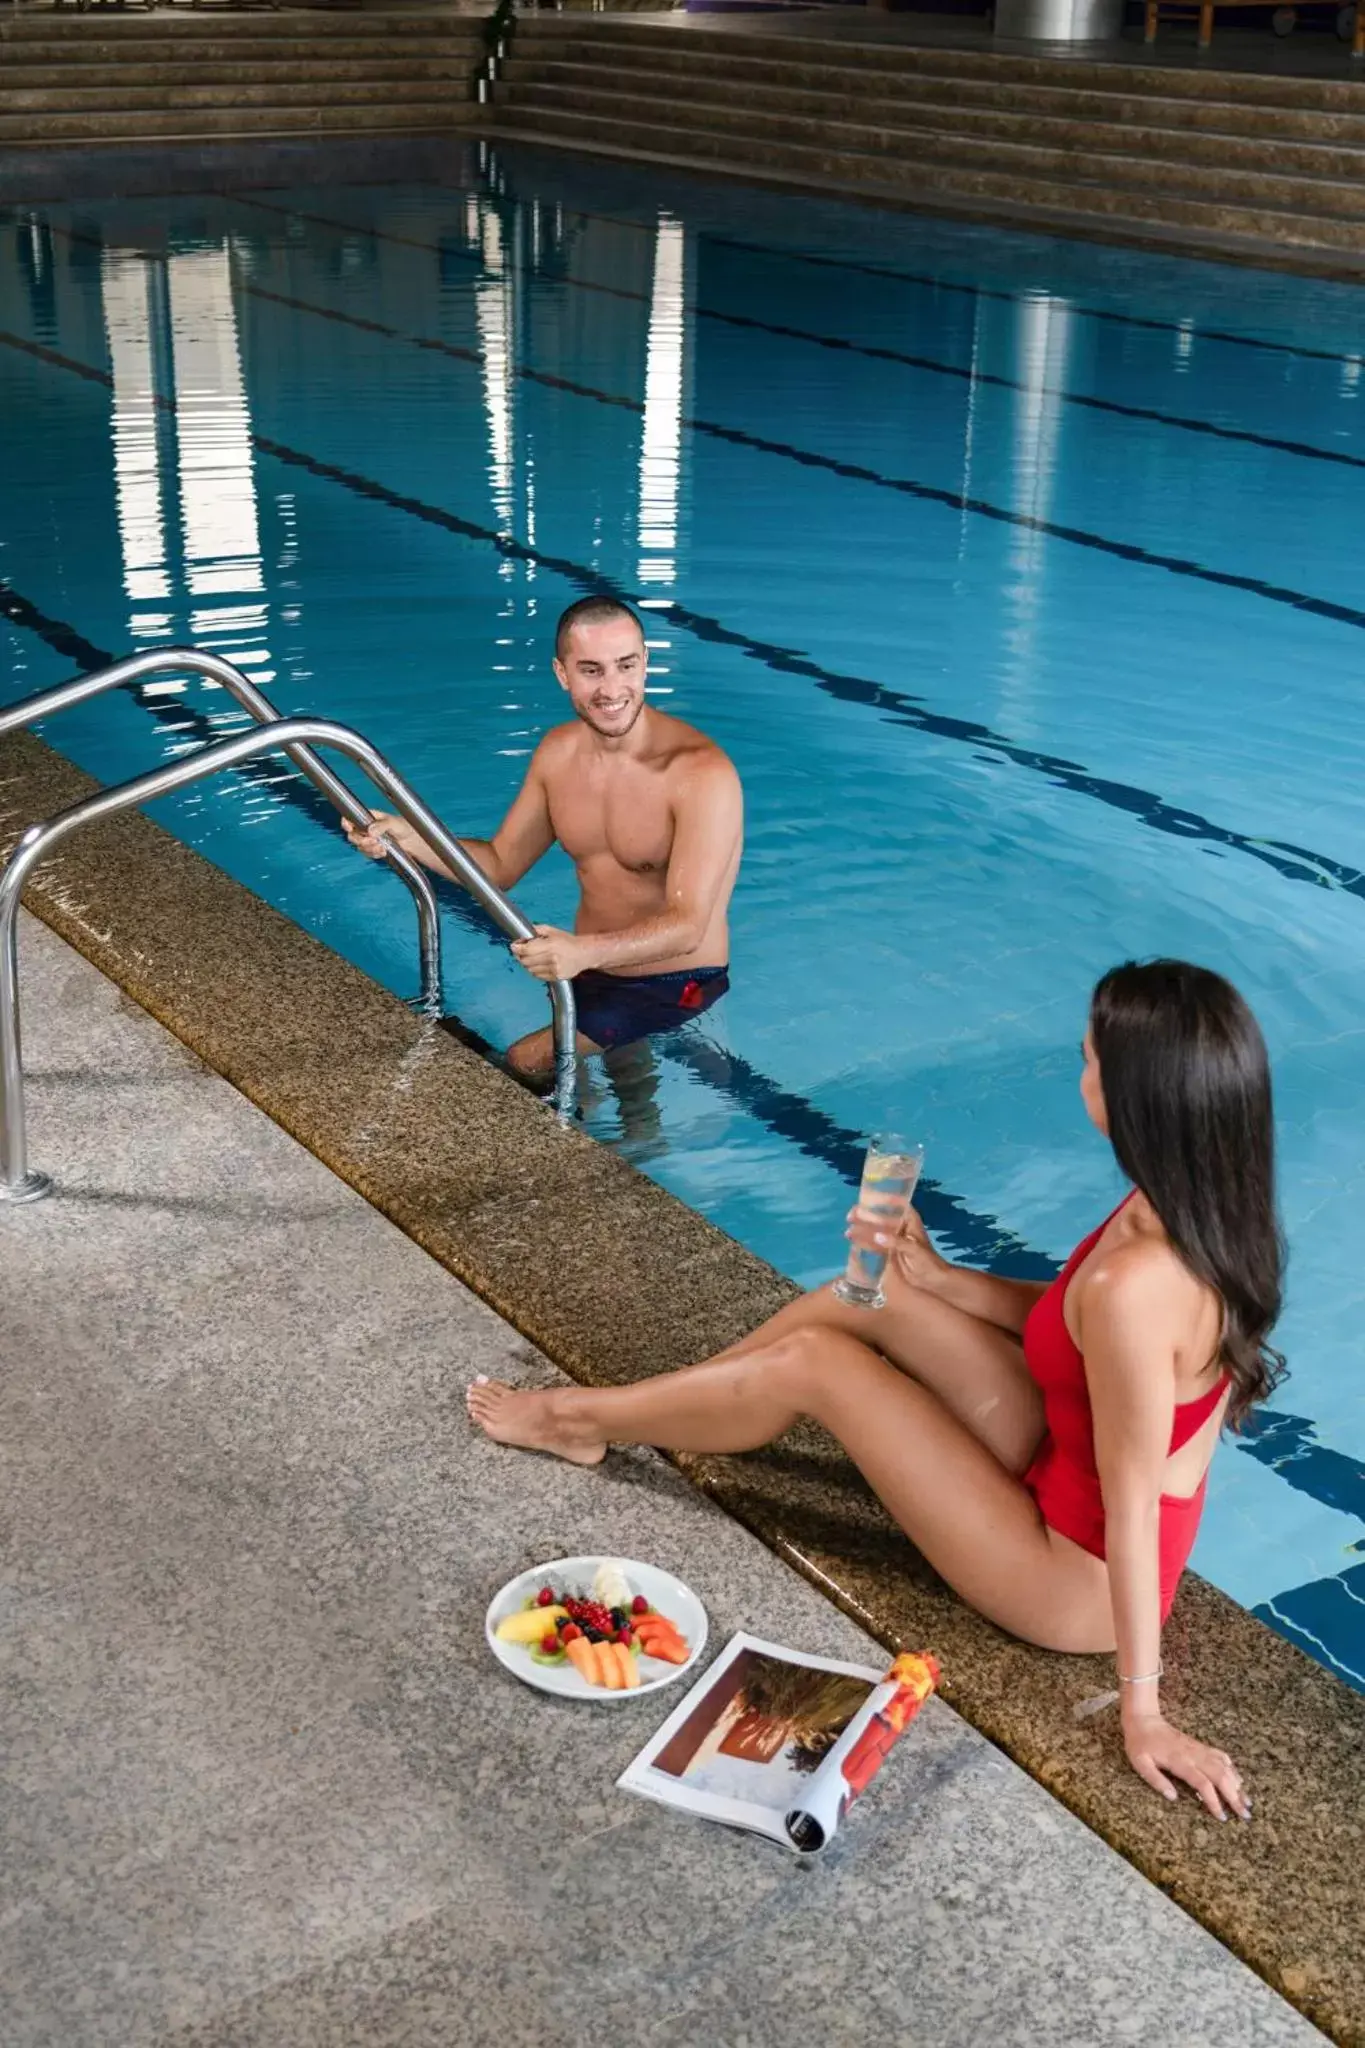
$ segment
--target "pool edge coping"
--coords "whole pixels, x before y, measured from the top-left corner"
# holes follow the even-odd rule
[[[794,196],[827,197],[851,204],[967,226],[991,228],[1036,237],[1130,249],[1177,260],[1208,262],[1360,286],[1365,285],[1365,254],[1304,243],[1279,243],[1156,222],[1144,224],[1118,216],[1089,215],[1001,199],[904,192],[806,171],[794,172],[719,158],[693,157],[674,152],[642,150],[600,138],[536,136],[515,125],[510,108],[500,121],[496,100],[466,130],[468,141],[533,153],[540,152],[676,172],[710,183],[741,184]]]
[[[25,906],[577,1380],[605,1385],[688,1361],[732,1341],[796,1291],[772,1268],[582,1133],[561,1131],[540,1104],[247,889],[141,815],[124,815],[76,835],[26,891]],[[1237,1755],[1257,1796],[1258,1819],[1224,1833],[1186,1802],[1167,1812],[1124,1767],[1110,1712],[1078,1718],[1076,1706],[1113,1687],[1110,1660],[1056,1657],[1010,1641],[947,1595],[818,1439],[807,1434],[755,1459],[677,1459],[690,1479],[886,1645],[935,1648],[944,1659],[949,1702],[1136,1868],[1345,2048],[1365,2045],[1365,1955],[1354,1939],[1360,1812],[1365,1809],[1365,1700],[1193,1574],[1184,1583],[1168,1636],[1172,1713]],[[7,854],[19,827],[77,801],[98,785],[26,733],[0,743],[0,842]],[[1295,1926],[1284,1926],[1283,1899],[1295,1901]]]

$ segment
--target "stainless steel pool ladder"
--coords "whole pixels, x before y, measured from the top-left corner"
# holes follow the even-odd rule
[[[28,726],[118,688],[128,688],[152,676],[194,674],[220,684],[259,725],[279,721],[281,713],[243,672],[221,657],[192,648],[172,647],[147,651],[35,695],[0,711],[0,737],[15,729]],[[418,863],[396,847],[390,847],[385,859],[412,892],[418,916],[423,1009],[438,1016],[442,1003],[442,946],[438,906],[430,880]],[[307,746],[288,750],[297,770],[323,793],[342,816],[357,824],[367,822],[371,812]]]
[[[270,751],[286,752],[315,782],[324,776],[344,798],[346,813],[366,821],[370,813],[311,753],[315,745],[333,748],[357,764],[444,864],[450,867],[505,932],[516,938],[533,936],[533,927],[513,903],[486,877],[440,821],[370,743],[349,728],[328,720],[267,718],[256,731],[199,749],[185,758],[98,793],[24,832],[0,881],[0,1201],[28,1202],[50,1193],[50,1178],[28,1167],[20,1034],[17,923],[21,892],[30,872],[63,838],[82,825],[153,800]],[[562,1122],[572,1115],[576,1084],[574,996],[567,980],[549,984],[555,1047],[554,1107]],[[0,715],[0,734],[96,692],[70,684],[27,700]],[[127,668],[122,665],[80,682],[93,686]]]

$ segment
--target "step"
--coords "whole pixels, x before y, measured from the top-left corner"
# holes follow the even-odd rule
[[[0,45],[0,83],[21,83],[35,71],[62,78],[93,70],[129,82],[160,73],[188,79],[202,66],[227,66],[268,76],[293,67],[361,66],[368,72],[392,68],[419,75],[427,65],[461,63],[472,69],[483,52],[478,38],[449,38],[420,51],[373,51],[362,45],[342,45],[335,50],[312,43],[269,44],[245,47],[216,43],[191,52],[132,58],[98,43],[81,51],[79,59],[48,54],[41,63],[26,52],[21,63]]]
[[[1292,109],[1357,112],[1365,108],[1365,79],[1344,75],[1350,59],[1342,49],[1342,80],[1293,79],[1201,68],[1188,70],[1070,58],[1061,59],[900,44],[825,42],[802,36],[799,46],[787,41],[776,55],[774,37],[725,32],[632,25],[625,21],[567,21],[565,17],[537,16],[524,19],[517,32],[517,49],[576,45],[576,58],[620,63],[646,56],[651,66],[699,73],[710,61],[732,76],[746,60],[758,65],[774,83],[793,65],[824,75],[845,69],[875,76],[882,82],[913,73],[1015,85],[1067,86],[1103,92],[1257,104]]]
[[[1091,152],[1083,137],[1075,146],[1060,149],[1039,143],[993,140],[985,157],[980,140],[970,135],[897,123],[895,127],[771,114],[761,107],[695,100],[661,110],[671,127],[692,134],[751,137],[778,144],[803,144],[826,153],[995,170],[1011,175],[1068,179],[1130,187],[1231,205],[1263,205],[1365,220],[1365,157],[1357,157],[1345,173],[1334,167],[1351,153],[1324,151],[1325,173],[1290,174],[1263,167],[1244,169],[1177,161],[1138,153],[1144,138],[1134,133],[1128,153]],[[638,115],[641,101],[632,91],[601,88],[566,93],[549,87],[527,87],[496,100],[524,120],[563,111],[617,125]],[[1103,176],[1085,176],[1102,162]]]
[[[19,66],[40,65],[60,69],[96,64],[113,66],[126,73],[143,70],[151,64],[173,65],[182,73],[201,62],[223,62],[241,65],[343,61],[372,63],[399,62],[410,65],[483,47],[476,23],[469,31],[453,30],[417,44],[400,43],[396,48],[366,39],[321,39],[297,32],[286,38],[225,37],[216,35],[180,49],[159,44],[126,46],[94,31],[75,50],[0,41],[0,78]]]
[[[471,99],[467,80],[449,80],[443,100],[440,81],[377,81],[280,83],[122,87],[115,93],[106,88],[51,93],[13,92],[0,88],[0,115],[24,115],[47,122],[64,117],[92,119],[107,111],[191,112],[211,108],[378,106],[435,102],[458,105]]]
[[[383,103],[359,107],[285,107],[196,109],[191,115],[181,110],[129,112],[110,111],[98,115],[45,117],[38,133],[30,117],[0,113],[0,145],[42,147],[61,144],[184,140],[194,142],[263,136],[403,132],[443,133],[469,123],[475,111],[471,103],[436,100],[396,107]]]
[[[880,79],[870,88],[862,75],[807,66],[773,79],[766,67],[747,64],[686,74],[687,85],[708,97],[743,95],[786,105],[803,98],[809,107],[859,104],[941,106],[1070,121],[1097,121],[1311,142],[1365,138],[1365,95],[1356,113],[1330,113],[1247,106],[1235,101],[1192,101],[1160,95],[1105,94],[1066,87],[1020,87],[1011,80],[990,82],[942,79],[926,75]],[[548,53],[540,42],[529,45],[518,39],[504,69],[505,78],[566,85],[605,75],[602,54],[577,56]],[[640,59],[627,73],[633,85],[662,99],[680,99],[680,75]]]
[[[938,126],[961,125],[963,132],[1052,135],[1060,145],[1066,137],[1095,138],[1095,146],[1104,147],[1104,135],[1127,136],[1135,129],[1148,130],[1168,153],[1218,160],[1223,151],[1336,146],[1365,149],[1365,110],[1354,116],[1283,114],[1272,118],[1217,102],[1196,109],[1188,103],[1152,99],[1108,100],[1102,96],[1023,93],[1011,96],[1022,104],[999,105],[984,96],[978,105],[934,81],[917,81],[900,89],[850,94],[833,86],[804,89],[765,87],[712,74],[684,98],[670,79],[629,73],[632,95],[647,95],[650,103],[689,107],[706,102],[759,107],[768,112],[886,126],[909,123]],[[621,75],[601,65],[572,64],[513,55],[505,67],[499,90],[550,89],[565,93],[599,84],[620,87]],[[1260,124],[1274,118],[1276,126],[1264,129]]]
[[[382,46],[396,40],[420,42],[453,33],[478,32],[482,23],[479,15],[391,12],[368,14],[361,9],[348,9],[333,15],[324,10],[254,11],[237,15],[221,12],[199,15],[177,6],[174,11],[80,14],[11,12],[0,18],[0,48],[48,42],[69,50],[94,36],[131,47],[154,45],[162,49],[214,40],[354,40]]]
[[[1365,255],[1365,221],[1321,218],[1267,205],[1221,205],[1169,195],[1150,196],[1140,187],[1116,188],[1077,180],[1069,182],[974,166],[942,164],[900,156],[870,156],[807,145],[766,143],[751,134],[693,130],[653,120],[611,122],[562,110],[529,112],[500,106],[482,131],[496,139],[561,143],[591,153],[669,160],[750,177],[772,172],[781,180],[893,198],[910,205],[938,196],[956,203],[987,201],[1013,213],[1025,208],[1130,229],[1184,227],[1225,240],[1231,236],[1318,250],[1335,249]]]
[[[470,80],[478,52],[472,47],[415,58],[376,56],[358,59],[338,59],[321,55],[248,64],[235,58],[212,61],[142,63],[132,66],[72,62],[58,66],[0,64],[0,91],[59,91],[64,94],[101,88],[121,93],[131,88],[227,85],[278,82],[299,83],[315,80],[322,84],[391,80],[396,83],[445,78]]]

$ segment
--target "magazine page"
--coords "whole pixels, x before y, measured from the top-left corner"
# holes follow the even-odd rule
[[[622,1788],[722,1823],[758,1832],[795,1848],[786,1816],[810,1807],[812,1781],[855,1721],[866,1722],[866,1707],[885,1675],[867,1667],[796,1653],[743,1633],[737,1634],[617,1782]],[[819,1814],[837,1825],[838,1787],[826,1788]]]

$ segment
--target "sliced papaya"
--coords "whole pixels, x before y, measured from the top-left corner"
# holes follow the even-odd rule
[[[680,1665],[686,1662],[690,1653],[687,1643],[675,1634],[661,1634],[641,1638],[642,1645],[647,1655],[674,1665]]]
[[[656,1610],[651,1610],[633,1622],[632,1627],[649,1631],[663,1629],[676,1634],[680,1634],[676,1624],[667,1616]]]
[[[652,1646],[656,1644],[666,1644],[686,1650],[686,1640],[671,1623],[648,1616],[635,1631],[643,1646],[652,1653]]]
[[[626,1666],[630,1661],[630,1654],[621,1642],[600,1642],[598,1648],[602,1653],[602,1668],[606,1673],[606,1681],[611,1692],[624,1692],[630,1681],[626,1675]]]
[[[595,1650],[597,1646],[582,1635],[565,1645],[566,1653],[575,1670],[589,1684],[597,1684]]]

